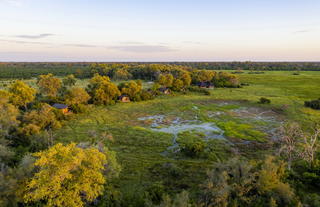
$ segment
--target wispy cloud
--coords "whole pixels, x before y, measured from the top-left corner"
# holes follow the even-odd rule
[[[111,46],[103,45],[90,44],[74,43],[57,43],[33,41],[26,40],[8,39],[0,39],[0,42],[14,43],[19,44],[26,44],[54,46],[63,47],[67,47],[88,48],[102,48],[121,51],[139,53],[154,53],[169,52],[176,51],[176,50],[168,46],[166,46],[162,44],[156,44],[152,45],[139,42],[125,42],[119,43],[116,45]],[[37,39],[35,38],[28,38],[31,39]]]
[[[20,44],[32,44],[47,45],[52,43],[44,42],[28,41],[16,40],[0,39],[1,42],[15,43]]]
[[[16,35],[11,37],[26,39],[40,39],[45,38],[50,36],[54,36],[56,34],[44,33],[43,34],[35,35]]]
[[[193,44],[198,45],[203,43],[196,41],[184,41],[181,43],[186,44]]]
[[[122,41],[124,42],[119,42],[119,44],[124,45],[143,45],[144,43],[136,41]]]
[[[23,4],[23,0],[0,0],[0,3],[6,3],[10,4],[14,6],[22,6]]]
[[[293,33],[293,34],[297,34],[306,33],[310,32],[310,30],[299,30],[294,32]]]
[[[63,44],[63,46],[74,47],[89,48],[102,47],[102,46],[87,44]]]
[[[140,44],[142,45],[122,45],[109,47],[110,49],[114,49],[122,51],[130,52],[143,53],[153,53],[166,52],[170,52],[175,51],[175,50],[167,46],[159,45],[144,45]]]

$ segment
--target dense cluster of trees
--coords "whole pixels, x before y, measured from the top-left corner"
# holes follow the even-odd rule
[[[0,63],[0,78],[24,78],[24,79],[36,77],[42,74],[52,73],[56,76],[64,76],[72,74],[79,78],[87,78],[92,77],[93,74],[98,73],[101,75],[106,75],[116,80],[142,79],[155,80],[155,78],[152,74],[156,71],[154,67],[158,67],[161,71],[166,68],[185,68],[189,70],[205,69],[206,70],[240,70],[263,71],[271,70],[272,71],[276,70],[299,71],[320,71],[320,62],[248,62],[183,62],[159,63],[145,63],[141,62],[127,63],[80,63],[82,62],[74,63],[4,63]],[[143,69],[144,73],[140,73]]]
[[[79,106],[87,104],[91,97],[84,88],[74,87],[76,79],[71,75],[61,79],[49,74],[39,76],[37,81],[38,91],[22,81],[17,80],[7,87],[7,90],[0,90],[0,202],[0,206],[59,206],[63,207],[68,206],[78,207],[94,201],[99,195],[103,194],[107,179],[118,176],[121,167],[117,164],[114,152],[110,151],[101,143],[94,143],[90,145],[85,143],[64,145],[55,141],[52,133],[54,129],[60,128],[69,115],[51,106],[53,102],[66,103],[72,106]],[[92,83],[98,78],[94,76]],[[107,77],[103,77],[109,81]]]

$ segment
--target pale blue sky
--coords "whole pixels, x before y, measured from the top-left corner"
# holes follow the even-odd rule
[[[232,61],[236,60],[269,61],[320,61],[320,0],[314,0],[0,0],[0,61]]]

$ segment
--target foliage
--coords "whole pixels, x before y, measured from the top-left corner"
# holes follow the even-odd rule
[[[234,88],[239,87],[239,83],[240,84],[237,76],[226,72],[220,72],[216,74],[212,80],[213,83],[215,87],[223,87]]]
[[[131,100],[136,101],[140,99],[140,95],[142,90],[142,85],[141,81],[130,81],[128,82],[122,83],[118,86],[119,88],[119,89],[123,95],[128,95],[130,99]]]
[[[36,90],[32,88],[26,84],[22,81],[17,80],[11,85],[10,85],[8,90],[10,94],[10,100],[12,103],[13,104],[17,106],[22,106],[26,108],[28,103],[32,102],[35,98]]]
[[[1,165],[0,174],[0,206],[5,206],[16,207],[21,206],[22,196],[22,187],[25,180],[32,176],[32,175],[34,168],[33,166],[34,160],[31,156],[27,155],[23,157],[23,158],[19,164],[19,165],[13,168],[6,166]]]
[[[305,102],[305,106],[307,107],[311,107],[309,108],[320,110],[320,97],[318,100],[306,101]]]
[[[60,122],[56,119],[56,115],[53,111],[54,109],[50,106],[46,104],[43,104],[41,108],[38,110],[33,110],[24,114],[22,119],[23,123],[22,127],[19,131],[25,135],[31,135],[40,133],[41,130],[46,129],[46,130],[60,128],[61,126]]]
[[[154,99],[154,96],[151,91],[143,90],[142,89],[140,96],[142,101],[145,101]]]
[[[62,84],[60,79],[53,76],[54,75],[50,73],[46,75],[40,75],[38,78],[37,84],[39,88],[41,93],[44,95],[51,97],[56,97],[60,88]]]
[[[189,193],[186,191],[182,191],[182,192],[176,195],[175,196],[173,199],[168,195],[167,194],[163,196],[162,201],[160,204],[161,205],[156,205],[153,207],[190,207],[192,206],[190,202]]]
[[[75,85],[77,81],[74,75],[72,74],[70,75],[69,75],[64,78],[63,79],[62,81],[64,86],[67,87],[71,87]]]
[[[184,87],[184,82],[182,80],[178,79],[174,79],[172,85],[171,89],[174,91],[182,91]]]
[[[101,76],[97,73],[90,81],[90,83],[87,90],[90,96],[93,103],[99,105],[103,105],[114,104],[118,97],[119,96],[121,95],[119,90],[117,86],[113,83],[110,81],[109,77],[105,76]]]
[[[203,154],[206,147],[206,144],[204,140],[204,136],[203,134],[188,132],[189,131],[179,134],[177,142],[178,142],[182,152],[188,156],[193,157],[199,157]]]
[[[160,204],[160,203],[162,199],[162,197],[165,193],[164,185],[160,182],[154,182],[153,184],[149,186],[146,192],[148,193],[148,198],[153,202],[151,203],[159,204]]]
[[[123,68],[119,68],[121,69],[117,69],[113,72],[113,76],[112,76],[114,80],[128,80],[132,78],[132,75],[127,69]]]
[[[1,139],[1,138],[8,135],[10,130],[15,127],[19,124],[19,120],[18,122],[17,117],[19,114],[19,112],[17,108],[13,105],[9,103],[8,97],[2,97],[0,94],[0,141]],[[1,94],[1,90],[0,92]]]
[[[164,74],[166,75],[161,74],[159,77],[157,82],[159,82],[157,83],[163,87],[167,87],[167,88],[172,86],[172,85],[174,78],[172,74]]]
[[[204,70],[193,70],[191,74],[192,78],[192,82],[196,84],[196,83],[203,82],[211,81],[215,75],[216,75],[214,71]]]
[[[81,104],[72,104],[74,105],[70,105],[70,107],[73,113],[80,114],[80,113],[84,113],[88,111],[88,109],[87,105]]]
[[[269,202],[276,206],[295,206],[300,204],[297,201],[294,193],[290,186],[282,181],[285,175],[284,172],[284,167],[283,163],[279,163],[272,157],[267,157],[264,161],[255,165],[244,160],[232,159],[228,162],[224,164],[216,164],[213,170],[208,173],[208,179],[203,186],[202,196],[200,201],[202,205],[209,206],[227,207],[236,206],[269,206]]]
[[[35,166],[40,169],[26,185],[24,197],[25,203],[44,200],[46,201],[46,206],[76,207],[85,205],[85,203],[90,202],[103,193],[103,186],[106,181],[103,174],[107,160],[107,155],[94,148],[83,149],[78,147],[73,143],[70,144],[65,146],[61,144],[57,144],[45,151],[34,153],[34,156],[38,158],[35,163]]]
[[[210,92],[209,90],[205,88],[201,88],[196,86],[190,86],[186,89],[191,92],[203,93],[203,94],[208,96],[212,94]]]
[[[69,105],[86,104],[90,98],[90,95],[82,88],[78,88],[79,87],[75,88],[71,88],[70,91],[69,89],[65,95],[65,102]]]
[[[270,104],[271,102],[271,100],[267,98],[263,97],[261,97],[258,103],[263,104]]]

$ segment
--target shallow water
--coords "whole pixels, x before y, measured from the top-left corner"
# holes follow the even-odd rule
[[[171,125],[166,125],[162,125],[165,117],[164,115],[158,115],[154,116],[151,116],[138,118],[138,120],[153,120],[152,124],[150,129],[153,131],[171,134],[173,135],[172,146],[169,147],[167,151],[172,151],[176,152],[179,151],[179,147],[177,141],[178,134],[183,132],[190,131],[202,132],[206,135],[205,138],[206,140],[211,139],[222,139],[226,140],[224,136],[224,131],[222,130],[213,123],[204,123],[194,120],[184,121],[179,117],[175,118],[172,122],[171,120]],[[161,125],[164,127],[159,128]]]

